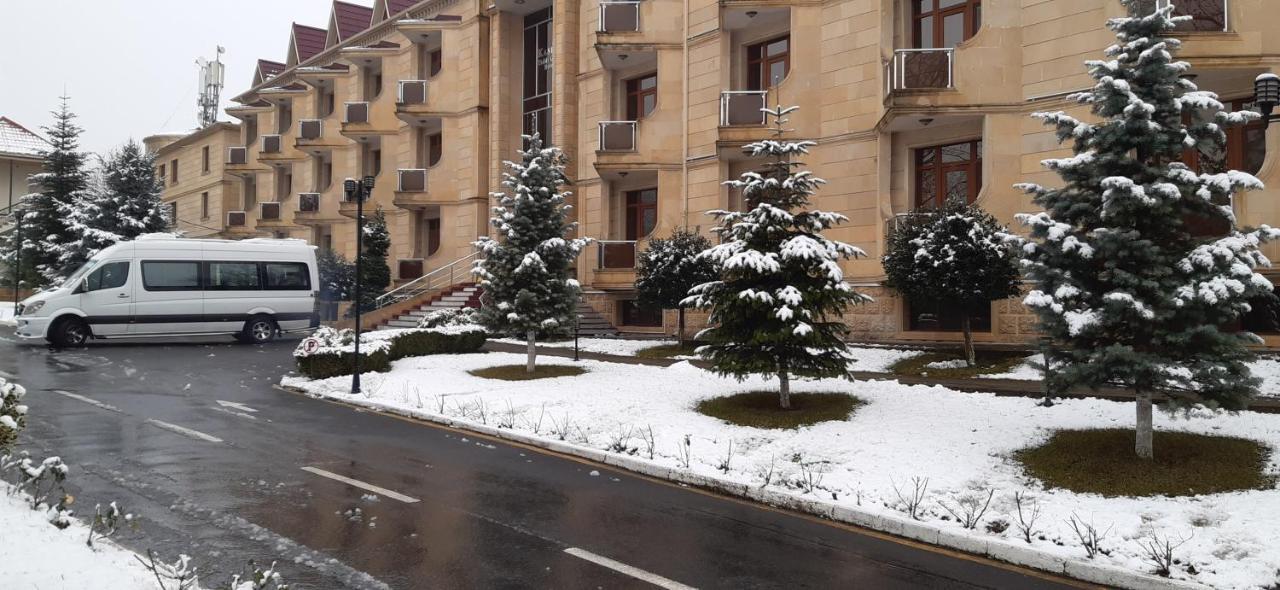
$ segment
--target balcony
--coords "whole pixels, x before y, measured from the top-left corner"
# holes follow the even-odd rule
[[[947,47],[942,49],[901,49],[895,50],[893,57],[886,67],[886,90],[888,94],[903,91],[934,91],[954,88],[954,72],[955,50]]]
[[[323,121],[319,119],[304,119],[299,121],[299,134],[298,139],[299,143],[305,140],[319,140],[323,135]]]
[[[324,121],[320,119],[305,119],[299,121],[299,133],[294,146],[297,149],[317,155],[330,152],[349,143],[341,137],[326,136]]]
[[[424,105],[427,103],[428,91],[426,80],[399,80],[397,87],[397,106]]]
[[[599,3],[599,19],[597,32],[610,34],[617,33],[640,32],[639,1],[604,1]]]
[[[630,270],[635,268],[637,256],[637,242],[633,240],[620,241],[616,240],[601,240],[596,242],[598,246],[598,253],[597,270]]]
[[[281,154],[282,139],[281,135],[263,135],[260,140],[260,154],[266,155],[269,154]]]
[[[281,221],[281,203],[277,202],[264,202],[259,204],[260,208],[259,222],[276,222]]]
[[[287,149],[284,144],[284,139],[282,135],[275,134],[271,135],[263,135],[260,140],[260,147],[258,157],[260,162],[279,166],[302,160],[304,156],[291,148]]]
[[[636,150],[637,121],[600,121],[598,131],[598,143],[600,151],[613,152],[631,152]]]
[[[720,125],[725,127],[738,126],[764,126],[767,122],[763,109],[767,107],[766,99],[767,91],[761,90],[752,90],[748,91],[725,91],[721,92],[720,109]]]
[[[393,201],[396,206],[405,209],[421,209],[431,205],[438,205],[440,202],[433,202],[428,191],[428,169],[398,169],[397,174],[397,186]]]
[[[423,259],[399,259],[397,262],[397,278],[402,281],[416,279],[423,276],[425,272],[425,263]]]
[[[321,195],[318,193],[299,193],[298,208],[297,212],[301,214],[312,213],[318,213],[320,209],[320,199]]]
[[[346,102],[344,105],[344,119],[343,121],[344,127],[349,124],[353,125],[368,124],[370,120],[369,116],[370,112],[370,102]]]
[[[1176,31],[1181,32],[1227,32],[1231,30],[1229,0],[1176,0],[1174,16],[1191,16],[1193,20],[1178,24]],[[1146,15],[1153,14],[1157,8],[1167,6],[1171,0],[1139,0],[1130,8],[1135,15]]]
[[[249,176],[268,170],[251,162],[249,150],[247,147],[229,147],[227,151],[227,156],[224,170],[228,173],[244,176]]]
[[[227,214],[226,224],[228,228],[241,228],[247,226],[247,213],[244,211],[229,211]]]

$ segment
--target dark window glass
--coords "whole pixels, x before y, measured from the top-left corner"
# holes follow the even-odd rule
[[[627,101],[627,120],[636,121],[650,114],[656,106],[657,84],[657,74],[653,73],[626,81]]]
[[[913,5],[912,26],[915,48],[953,48],[975,35],[981,26],[981,0],[917,0]]]
[[[639,240],[652,233],[656,226],[657,214],[657,188],[644,189],[626,192],[626,240]]]
[[[443,148],[442,133],[436,133],[428,136],[428,149],[429,151],[428,166],[435,166],[441,159]]]
[[[155,291],[201,290],[200,276],[200,264],[196,262],[177,262],[143,261],[142,265],[143,283],[146,290]]]
[[[1223,173],[1229,170],[1237,170],[1253,174],[1260,172],[1266,156],[1266,126],[1260,119],[1247,125],[1227,128],[1225,150],[1219,153],[1191,150],[1184,151],[1184,162],[1197,172],[1214,174]],[[1249,100],[1236,100],[1234,101],[1223,101],[1228,111],[1255,110],[1255,105]]]
[[[944,332],[957,332],[962,330],[962,308],[949,302],[933,301],[909,302],[907,306],[908,320],[908,330],[913,331]],[[989,305],[972,313],[970,320],[972,331],[977,332],[990,332],[992,323]]]
[[[746,90],[764,90],[781,82],[786,76],[789,70],[789,48],[790,42],[789,35],[751,45],[747,47],[748,86]]]
[[[310,279],[308,267],[305,263],[264,263],[265,284],[267,290],[310,290]]]
[[[621,325],[629,326],[650,327],[661,327],[663,323],[662,310],[656,307],[652,307],[642,306],[633,300],[620,301]]]
[[[1243,316],[1240,323],[1244,330],[1257,334],[1266,334],[1271,335],[1280,334],[1280,289],[1276,289],[1271,297],[1261,297],[1250,300],[1251,311]]]
[[[915,197],[917,210],[935,209],[947,199],[963,200],[969,204],[975,201],[981,189],[982,141],[978,140],[948,145],[917,149],[915,158],[916,172]]]
[[[438,75],[442,68],[442,50],[435,50],[430,53],[429,60],[430,76],[434,76]]]
[[[207,145],[202,148],[202,173],[206,173],[210,172],[210,149]]]
[[[257,262],[209,262],[208,267],[208,290],[258,290],[261,286]]]
[[[130,263],[126,261],[106,263],[91,273],[87,278],[87,291],[94,291],[106,289],[116,289],[124,286],[127,281]]]

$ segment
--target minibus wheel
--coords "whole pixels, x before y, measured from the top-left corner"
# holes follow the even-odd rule
[[[242,332],[237,335],[237,339],[243,342],[250,343],[264,343],[273,340],[278,333],[278,327],[274,321],[270,316],[262,315],[257,315],[248,320]]]
[[[49,340],[58,347],[77,347],[85,345],[89,339],[91,334],[89,326],[82,320],[76,317],[66,317],[56,321],[49,331]]]

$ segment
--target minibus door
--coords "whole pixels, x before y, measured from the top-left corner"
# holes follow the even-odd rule
[[[131,261],[106,261],[83,279],[81,285],[77,289],[81,290],[80,308],[85,313],[94,335],[106,337],[124,334],[128,331],[133,312],[133,287],[138,282],[136,278],[137,272]]]

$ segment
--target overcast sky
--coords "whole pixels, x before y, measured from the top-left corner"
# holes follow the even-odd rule
[[[249,87],[257,58],[284,61],[292,21],[326,28],[332,2],[321,0],[45,0],[32,1],[0,0],[0,113],[34,130],[51,122],[49,111],[55,108],[64,88],[83,129],[82,148],[100,153],[131,138],[138,139],[161,132],[189,130],[196,125],[197,57],[212,58],[218,44],[227,49],[222,61],[228,66],[222,104]],[[371,6],[371,0],[356,1]]]

